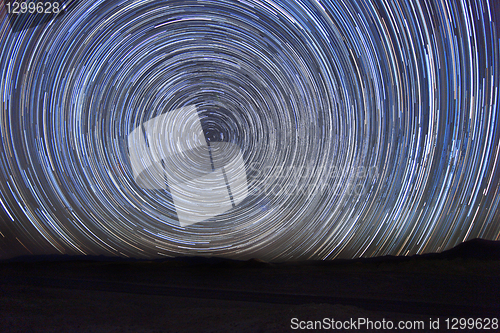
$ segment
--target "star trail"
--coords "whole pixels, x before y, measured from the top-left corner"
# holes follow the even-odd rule
[[[75,1],[49,19],[37,16],[9,14],[4,2],[0,15],[0,211],[0,255],[6,257],[13,246],[27,253],[103,254],[144,258],[163,256],[220,256],[238,259],[290,260],[347,258],[439,252],[472,238],[500,239],[500,138],[499,123],[500,7],[497,1],[473,0],[451,1],[347,1],[325,0],[261,1],[253,0],[119,1]],[[153,180],[148,187],[139,181],[139,171]],[[181,222],[191,217],[189,207],[200,212],[190,223]],[[210,203],[213,214],[204,215],[203,203]],[[160,121],[170,124],[162,133]]]

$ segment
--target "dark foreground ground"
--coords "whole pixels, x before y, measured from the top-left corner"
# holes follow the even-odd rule
[[[322,321],[324,328],[328,328],[332,321],[348,321],[348,330],[334,330],[353,332],[372,327],[382,331],[389,331],[390,321],[395,329],[400,324],[412,329],[406,331],[433,332],[459,331],[465,327],[472,331],[490,332],[499,331],[494,318],[500,319],[500,242],[473,240],[444,253],[404,258],[389,257],[344,261],[271,264],[255,261],[242,262],[217,259],[202,259],[190,258],[156,261],[133,261],[96,257],[27,257],[0,263],[0,332],[288,332],[299,326],[320,325],[309,321]],[[465,324],[452,318],[474,318]],[[484,325],[483,329],[477,329],[479,321]],[[450,330],[455,322],[457,330]]]

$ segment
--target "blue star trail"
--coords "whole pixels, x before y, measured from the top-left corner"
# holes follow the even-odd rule
[[[103,254],[144,258],[188,255],[217,256],[240,259],[288,260],[347,258],[439,252],[472,238],[500,239],[500,128],[499,123],[500,7],[497,1],[369,1],[302,0],[286,1],[170,1],[77,1],[45,21],[37,15],[14,16],[3,6],[0,13],[0,211],[0,257],[6,257],[17,247],[21,253]],[[211,187],[215,188],[210,203],[213,214],[204,219],[202,207],[194,222],[181,223],[191,217],[189,207],[200,207],[188,193]],[[154,134],[152,123],[170,112],[169,125],[179,133]],[[158,166],[198,176],[173,184],[171,171],[158,171]],[[235,170],[229,162],[217,172],[217,156],[228,161],[242,161]],[[153,180],[149,186],[141,185],[139,171]],[[156,156],[152,149],[157,144],[165,146]],[[165,151],[182,151],[168,158]],[[185,135],[187,149],[179,146]]]

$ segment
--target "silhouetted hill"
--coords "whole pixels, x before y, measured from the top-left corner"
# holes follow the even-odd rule
[[[81,255],[52,254],[48,255],[28,255],[17,257],[12,258],[0,261],[0,263],[8,263],[12,262],[25,263],[50,262],[57,262],[80,261],[107,262],[129,262],[140,261],[134,258],[118,257],[112,257],[101,255],[97,256],[87,255],[89,256]]]
[[[443,252],[437,255],[446,258],[460,258],[464,259],[468,258],[481,259],[487,259],[500,260],[500,241],[494,241],[482,239],[472,239],[472,240],[462,243],[451,249]]]
[[[144,262],[165,263],[171,263],[178,266],[214,266],[230,268],[231,267],[267,267],[275,265],[259,259],[252,259],[244,261],[215,257],[182,257],[151,259],[143,259],[120,257],[111,257],[102,255],[96,256],[72,255],[64,255],[53,254],[49,255],[44,255],[22,256],[0,261],[0,263],[28,263],[51,262],[68,262],[72,261],[122,263]],[[407,256],[384,256],[368,258],[346,259],[342,259],[319,261],[309,261],[287,262],[277,265],[324,265],[328,266],[334,264],[364,263],[403,262],[425,259],[441,260],[465,259],[500,260],[500,241],[496,241],[480,239],[473,239],[460,244],[453,248],[439,253],[429,253],[421,255]]]

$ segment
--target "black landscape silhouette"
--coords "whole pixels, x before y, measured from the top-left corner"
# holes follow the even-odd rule
[[[6,260],[0,263],[1,316],[0,326],[4,332],[172,332],[207,331],[220,332],[236,330],[240,332],[285,332],[291,330],[291,319],[309,320],[365,318],[372,320],[421,320],[427,324],[431,319],[441,319],[440,328],[445,332],[444,319],[449,318],[496,318],[500,312],[500,242],[474,239],[442,253],[400,257],[391,256],[345,260],[269,263],[258,260],[240,261],[217,258],[186,257],[152,260],[144,260],[98,256],[69,256],[65,255],[27,256]]]

